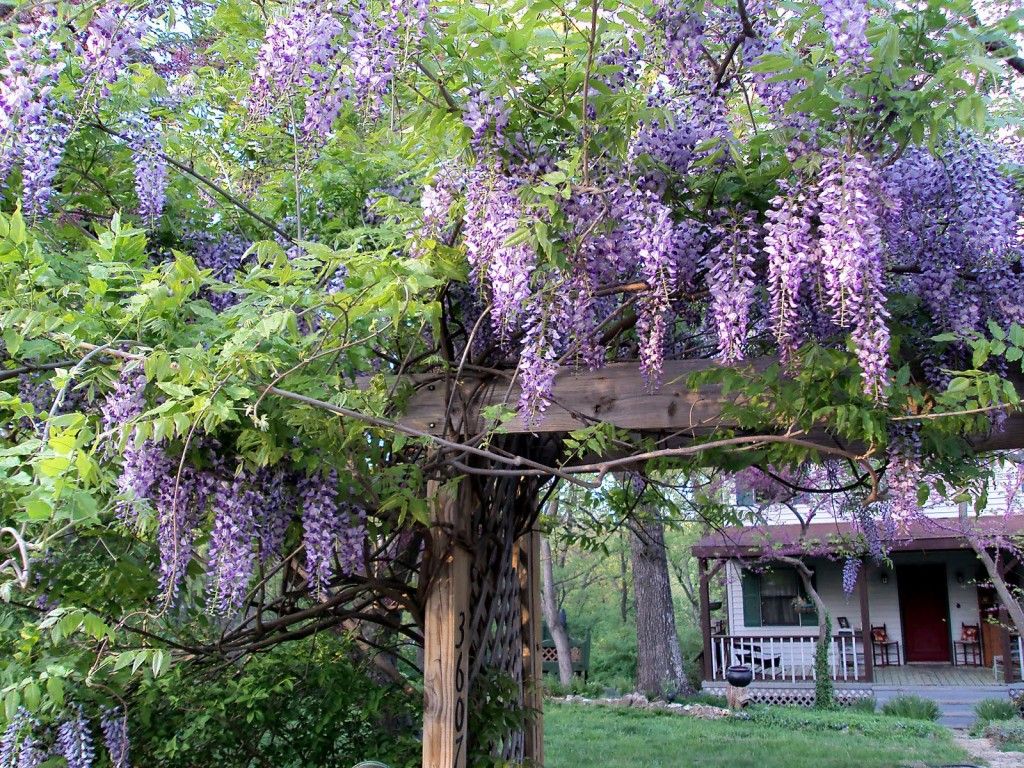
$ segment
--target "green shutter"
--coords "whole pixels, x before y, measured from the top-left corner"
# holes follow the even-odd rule
[[[741,583],[743,603],[744,627],[762,627],[761,608],[760,579],[758,575],[743,569]]]

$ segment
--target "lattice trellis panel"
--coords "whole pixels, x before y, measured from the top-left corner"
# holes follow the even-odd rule
[[[816,696],[812,687],[764,687],[759,686],[747,688],[748,702],[763,704],[814,707]],[[840,689],[835,691],[836,702],[842,706],[850,706],[858,701],[873,698],[875,693],[871,687]],[[707,686],[703,689],[709,694],[726,696],[726,686]]]
[[[488,479],[480,489],[480,500],[471,531],[474,548],[474,561],[471,571],[472,586],[470,632],[471,644],[470,678],[471,686],[485,673],[499,673],[513,680],[518,687],[521,705],[523,685],[523,656],[520,582],[513,560],[513,550],[521,533],[528,527],[535,514],[537,482],[531,479],[501,477]],[[495,754],[509,761],[523,760],[524,738],[522,732],[514,732],[493,747]]]

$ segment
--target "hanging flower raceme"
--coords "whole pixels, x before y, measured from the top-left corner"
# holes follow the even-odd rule
[[[24,707],[20,707],[12,718],[0,739],[0,766],[7,768],[36,768],[42,763],[46,756],[39,744],[36,731],[40,725]]]
[[[721,222],[715,228],[716,243],[707,254],[706,261],[708,286],[711,297],[711,313],[717,333],[719,354],[724,363],[733,363],[743,359],[754,294],[754,263],[759,236],[754,213],[733,215],[723,211]]]
[[[556,347],[560,341],[559,320],[539,296],[531,300],[517,373],[520,389],[518,412],[529,425],[538,423],[549,406],[558,367]],[[557,295],[551,302],[558,303]]]
[[[160,556],[159,590],[170,602],[176,600],[180,589],[187,575],[187,570],[193,556],[197,526],[215,491],[215,478],[213,472],[201,471],[187,465],[178,470],[178,462],[173,462],[174,469],[163,474],[156,486],[153,502],[157,512],[158,522],[157,536]]]
[[[147,226],[154,226],[160,217],[165,203],[167,183],[167,163],[164,159],[160,125],[149,118],[144,118],[129,130],[128,136],[135,166],[135,187],[139,205],[139,215]]]
[[[867,394],[877,400],[883,400],[890,379],[888,313],[885,307],[885,259],[881,231],[880,179],[872,163],[862,155],[829,158],[823,166],[819,197],[821,226],[819,232],[821,274],[826,300],[834,321],[841,327],[850,327]]]
[[[86,31],[83,47],[83,72],[86,78],[93,79],[103,87],[104,94],[109,92],[108,85],[116,81],[125,68],[131,55],[141,47],[141,38],[144,28],[141,16],[136,9],[118,0],[111,0],[97,9]]]
[[[226,614],[241,607],[256,564],[256,522],[254,518],[257,494],[251,486],[249,473],[243,471],[231,478],[218,479],[214,499],[215,518],[210,540],[208,555],[209,590],[211,607],[216,612]]]
[[[818,250],[816,241],[812,233],[813,219],[816,214],[816,203],[800,185],[791,185],[783,181],[779,183],[783,194],[774,198],[766,214],[765,251],[768,257],[768,289],[771,305],[771,322],[783,361],[790,362],[803,338],[800,310],[810,265],[817,259]]]
[[[87,721],[80,706],[75,706],[71,715],[63,720],[58,727],[55,748],[58,755],[64,758],[68,768],[93,768],[95,753],[92,735]]]
[[[332,3],[315,0],[302,0],[285,15],[274,18],[269,24],[259,53],[250,93],[249,110],[254,116],[265,117],[283,102],[287,101],[303,89],[323,79],[331,77],[340,48],[338,37],[343,29]]]
[[[106,708],[101,715],[101,729],[106,747],[109,755],[112,768],[131,768],[130,753],[130,744],[127,715],[121,707]]]
[[[901,427],[893,430],[886,450],[887,466],[885,475],[886,485],[886,496],[893,519],[899,527],[904,529],[921,513],[917,499],[918,486],[923,478],[920,457],[920,436],[917,430],[907,427]]]
[[[639,352],[641,374],[650,387],[659,384],[663,364],[667,325],[671,308],[671,297],[677,286],[676,264],[673,258],[674,227],[669,209],[648,193],[639,193],[633,213],[628,220],[636,253],[640,275],[648,286],[637,305],[637,331],[640,338]]]
[[[867,39],[867,30],[869,14],[866,0],[819,0],[824,18],[824,25],[831,38],[838,60],[844,64],[849,63],[858,67],[864,65],[870,52],[870,45]]]
[[[492,326],[499,339],[506,341],[518,328],[518,324],[531,291],[530,278],[536,266],[536,253],[527,242],[509,243],[526,218],[523,204],[518,197],[519,183],[491,166],[481,163],[470,173],[467,185],[464,225],[464,239],[474,285],[490,297]]]
[[[302,507],[303,538],[310,588],[317,595],[322,595],[335,572],[334,560],[341,523],[338,505],[338,479],[335,470],[327,472],[317,472],[300,481],[298,491]]]
[[[32,106],[23,114],[20,129],[22,136],[22,174],[23,178],[22,207],[27,216],[35,219],[48,213],[50,200],[54,193],[54,183],[70,130],[66,116],[48,101]]]
[[[851,557],[845,560],[842,573],[842,582],[844,593],[848,595],[852,594],[856,586],[857,581],[861,566],[861,562],[859,558]]]
[[[19,24],[15,34],[5,48],[7,64],[0,72],[0,183],[5,182],[15,162],[22,155],[29,133],[35,134],[36,145],[40,143],[39,128],[50,123],[49,111],[53,108],[51,93],[57,78],[65,65],[58,59],[62,46],[57,34],[58,22],[55,10],[48,5],[34,10],[31,20]],[[32,161],[38,163],[38,157]]]

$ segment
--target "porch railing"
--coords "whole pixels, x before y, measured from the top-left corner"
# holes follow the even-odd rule
[[[766,681],[795,682],[815,679],[814,661],[818,638],[813,636],[771,635],[713,635],[711,639],[711,671],[713,680],[724,680],[726,667],[742,663],[752,668],[755,680]],[[856,681],[864,678],[864,646],[860,632],[833,636],[829,652],[830,677],[836,681]]]

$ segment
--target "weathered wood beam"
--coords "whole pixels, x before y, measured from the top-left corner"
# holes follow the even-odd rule
[[[689,375],[718,365],[710,360],[665,361],[662,385],[651,390],[640,376],[639,363],[614,363],[593,371],[562,367],[555,377],[552,406],[531,424],[516,416],[502,425],[505,433],[538,434],[565,433],[604,421],[627,431],[675,435],[679,438],[706,436],[719,429],[738,426],[722,416],[722,408],[733,399],[713,386],[694,389],[687,385]],[[505,405],[514,409],[521,391],[511,372],[471,373],[457,378],[440,375],[424,375],[411,378],[415,390],[398,422],[402,426],[435,435],[475,435],[487,427],[483,414],[488,407]],[[978,450],[1007,450],[1024,448],[1024,414],[1010,413],[1001,431],[976,436],[972,441]],[[810,441],[834,447],[835,441],[823,430],[803,436]],[[777,361],[769,357],[749,362],[755,370],[762,370]]]

